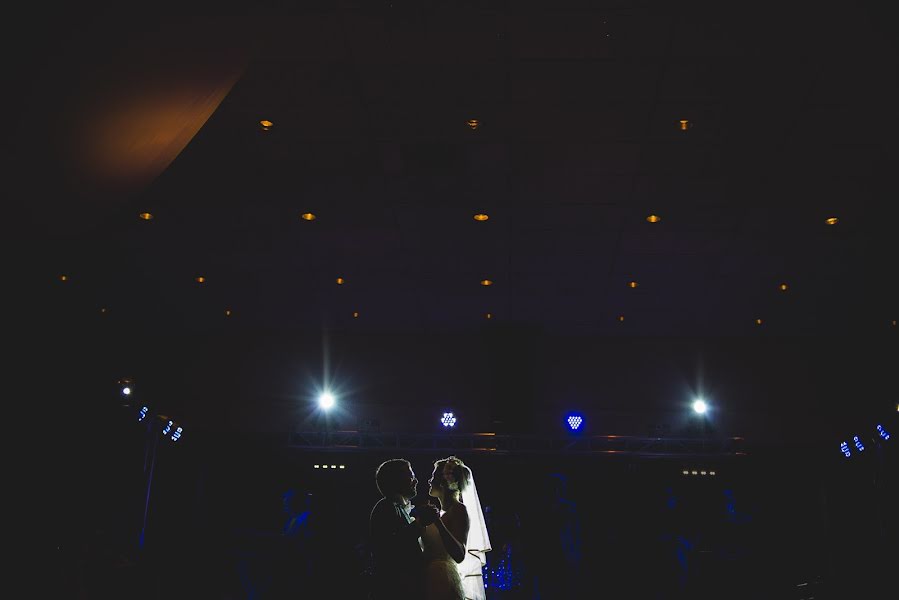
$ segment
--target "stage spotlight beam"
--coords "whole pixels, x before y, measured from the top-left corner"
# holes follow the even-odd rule
[[[321,393],[318,399],[319,406],[325,410],[330,410],[335,404],[335,397],[330,392],[326,391]]]
[[[708,406],[704,400],[700,399],[696,399],[692,406],[694,412],[701,415],[706,413],[708,409]]]

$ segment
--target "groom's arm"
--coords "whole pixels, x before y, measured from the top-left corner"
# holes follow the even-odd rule
[[[381,502],[376,506],[371,515],[370,523],[372,543],[378,546],[390,546],[395,543],[408,540],[413,542],[422,536],[423,526],[418,520],[406,524],[405,518],[399,514],[398,510],[394,504],[389,502]]]

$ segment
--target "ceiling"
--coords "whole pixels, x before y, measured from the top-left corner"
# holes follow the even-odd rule
[[[894,285],[897,115],[896,51],[864,10],[817,6],[814,11],[654,7],[624,2],[521,7],[516,3],[473,9],[387,3],[373,9],[324,2],[313,11],[264,20],[234,17],[175,24],[136,21],[93,39],[83,52],[65,53],[67,83],[53,83],[54,61],[48,56],[43,85],[56,85],[54,128],[71,132],[54,156],[66,160],[64,184],[43,188],[33,211],[50,233],[42,251],[42,276],[67,293],[86,318],[122,319],[156,328],[345,329],[364,331],[452,332],[481,329],[487,320],[532,325],[548,332],[582,335],[743,335],[889,331],[899,314]],[[124,138],[105,156],[80,149],[118,133]],[[183,119],[170,136],[154,110]],[[168,145],[128,161],[127,152],[157,144],[162,136]]]

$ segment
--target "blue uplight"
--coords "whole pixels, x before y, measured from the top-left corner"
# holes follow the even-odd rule
[[[445,428],[451,428],[455,426],[457,420],[452,412],[445,412],[442,417],[440,421]]]
[[[173,421],[169,420],[167,424],[164,428],[162,432],[162,436],[167,436],[171,430],[173,425]]]
[[[882,425],[878,424],[876,427],[880,437],[886,441],[888,441],[891,437],[889,433],[884,429]]]
[[[570,430],[576,431],[583,425],[584,420],[582,416],[578,414],[568,414],[566,421],[568,426]]]
[[[851,452],[847,443],[845,441],[840,444],[840,449],[846,458],[848,458],[851,456]]]
[[[860,452],[864,451],[865,449],[864,445],[860,441],[858,436],[854,436],[854,438],[853,439],[856,447],[859,451]]]
[[[139,422],[143,421],[146,417],[148,412],[148,406],[144,406],[140,408],[138,420]]]
[[[174,432],[172,434],[171,438],[173,442],[177,442],[180,438],[182,434],[183,430],[182,427],[178,426]]]

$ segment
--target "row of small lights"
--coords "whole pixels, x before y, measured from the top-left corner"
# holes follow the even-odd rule
[[[318,465],[320,464],[314,464],[314,468],[317,469],[345,469],[345,465],[330,465],[330,467],[326,464]]]
[[[703,470],[699,471],[695,470],[682,470],[682,474],[686,476],[708,476],[706,475],[712,476],[716,476],[716,471],[707,471]]]

